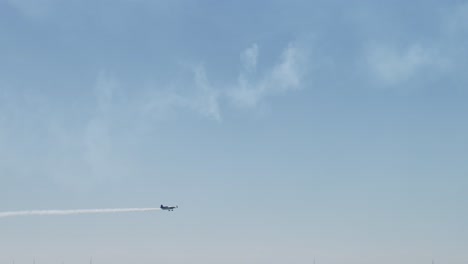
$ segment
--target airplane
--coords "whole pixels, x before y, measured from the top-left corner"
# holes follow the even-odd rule
[[[177,208],[178,208],[177,204],[176,206],[165,206],[161,204],[160,209],[163,210],[172,211]]]

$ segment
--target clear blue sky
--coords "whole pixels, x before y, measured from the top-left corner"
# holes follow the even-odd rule
[[[0,262],[35,263],[87,263],[92,255],[96,263],[312,263],[342,264],[430,263],[433,258],[437,263],[461,264],[468,262],[468,73],[468,2],[460,1],[271,1],[29,0],[0,0],[0,211],[39,209],[70,209],[140,207],[179,204],[177,211],[112,215],[49,216],[0,219]]]

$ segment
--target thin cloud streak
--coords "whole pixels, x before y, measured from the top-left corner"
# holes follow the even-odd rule
[[[119,213],[142,212],[157,211],[162,209],[158,208],[115,208],[113,209],[89,209],[67,210],[40,210],[22,211],[0,212],[0,218],[10,217],[25,216],[42,216],[63,215],[67,215],[90,214],[98,214]]]

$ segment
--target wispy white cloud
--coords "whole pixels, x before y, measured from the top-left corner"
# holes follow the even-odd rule
[[[194,108],[200,110],[198,111],[207,116],[212,117],[219,121],[221,118],[221,113],[220,113],[218,97],[219,97],[219,92],[214,89],[208,80],[204,67],[200,65],[195,68],[195,85],[197,89],[197,95],[194,101]]]
[[[365,68],[370,74],[366,76],[381,83],[387,86],[395,86],[410,81],[424,82],[423,81],[445,78],[452,80],[457,80],[458,83],[466,83],[465,76],[461,69],[465,68],[468,55],[468,47],[466,43],[468,40],[468,3],[458,3],[446,5],[435,13],[434,21],[439,22],[429,31],[423,29],[423,33],[414,32],[407,37],[390,42],[384,40],[375,42],[367,46],[363,55],[366,64]],[[408,33],[407,29],[401,28],[397,28],[404,33]],[[381,39],[388,39],[386,35]]]
[[[270,96],[279,95],[287,91],[301,89],[303,85],[307,59],[305,52],[297,47],[294,43],[290,43],[282,52],[277,62],[263,71],[258,71],[257,67],[259,52],[259,46],[255,44],[240,53],[240,57],[241,71],[239,72],[237,80],[228,81],[224,81],[220,84],[215,84],[211,82],[208,76],[206,68],[201,64],[190,66],[193,76],[193,80],[187,85],[174,85],[167,89],[163,89],[159,88],[154,90],[144,107],[145,112],[158,115],[164,112],[170,112],[180,108],[187,108],[218,121],[222,120],[222,102],[228,102],[236,108],[253,108]]]
[[[391,85],[397,84],[408,80],[414,77],[428,69],[443,68],[447,66],[448,61],[441,56],[436,50],[427,48],[417,44],[415,44],[403,49],[399,49],[383,44],[379,45],[375,45],[369,49],[366,60],[369,68],[376,78],[386,84]]]
[[[398,51],[394,49],[386,47],[374,47],[370,52],[367,59],[370,67],[379,78],[388,83],[396,83],[407,79],[422,67],[432,62],[429,54],[419,46],[413,46],[408,49],[403,51]]]
[[[270,90],[284,91],[288,90],[297,89],[301,87],[301,83],[303,79],[303,75],[305,70],[305,54],[291,43],[288,47],[284,50],[279,63],[274,66],[270,73],[267,74],[264,80],[269,86]]]
[[[81,115],[81,120],[67,121],[49,112],[48,117],[47,129],[50,136],[48,144],[50,145],[46,156],[42,158],[43,172],[54,181],[71,188],[78,188],[85,187],[111,179],[118,179],[129,164],[121,160],[117,160],[120,141],[114,137],[112,132],[115,127],[115,122],[120,121],[118,117],[120,113],[115,110],[114,98],[119,89],[119,81],[111,75],[103,72],[99,75],[92,90],[93,100],[84,108],[86,112]]]
[[[8,106],[3,109],[2,115],[7,117],[4,122],[0,122],[0,130],[16,132],[15,138],[7,133],[2,137],[0,132],[0,145],[4,138],[8,139],[0,150],[0,156],[9,156],[12,175],[28,177],[35,175],[40,179],[47,179],[68,188],[75,189],[87,188],[96,184],[111,180],[117,180],[125,176],[125,172],[132,169],[133,159],[127,155],[125,141],[131,138],[123,134],[132,128],[125,128],[125,132],[121,131],[123,126],[131,127],[133,116],[121,114],[129,108],[119,102],[117,98],[121,89],[121,83],[110,74],[100,73],[92,89],[91,99],[76,106],[81,110],[76,116],[71,107],[67,109],[58,108],[50,98],[36,90],[27,91],[28,97],[36,97],[43,98],[42,102],[28,102],[20,96],[16,96],[15,101],[20,107]],[[49,107],[40,112],[32,110],[38,108],[40,103]],[[18,124],[16,120],[22,120],[22,124]],[[29,166],[20,166],[25,163]],[[0,169],[9,169],[5,166]]]
[[[306,62],[307,58],[305,52],[291,42],[282,53],[277,63],[268,69],[262,74],[252,74],[253,65],[257,63],[256,59],[258,55],[258,48],[256,44],[242,53],[241,57],[244,67],[239,76],[237,82],[227,93],[228,98],[237,106],[242,107],[254,107],[268,96],[277,95],[286,91],[300,89],[303,84],[304,75],[306,71]],[[250,62],[245,64],[245,61]]]
[[[150,88],[149,95],[137,100],[141,102],[140,112],[145,115],[149,115],[160,119],[164,119],[172,113],[177,112],[177,110],[188,109],[203,116],[219,121],[222,119],[219,102],[221,94],[219,90],[215,89],[208,79],[205,67],[201,64],[194,66],[190,66],[190,76],[185,83],[179,83],[168,85],[154,85]]]
[[[258,57],[259,50],[258,49],[258,45],[255,43],[249,48],[242,52],[240,56],[243,67],[247,72],[253,72],[256,70]]]

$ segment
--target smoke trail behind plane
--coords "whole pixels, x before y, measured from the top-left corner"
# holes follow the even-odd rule
[[[38,210],[22,211],[0,212],[0,218],[10,217],[23,216],[46,215],[65,215],[88,214],[94,214],[117,213],[143,212],[160,210],[160,208],[115,208],[113,209],[90,209],[68,210]]]

